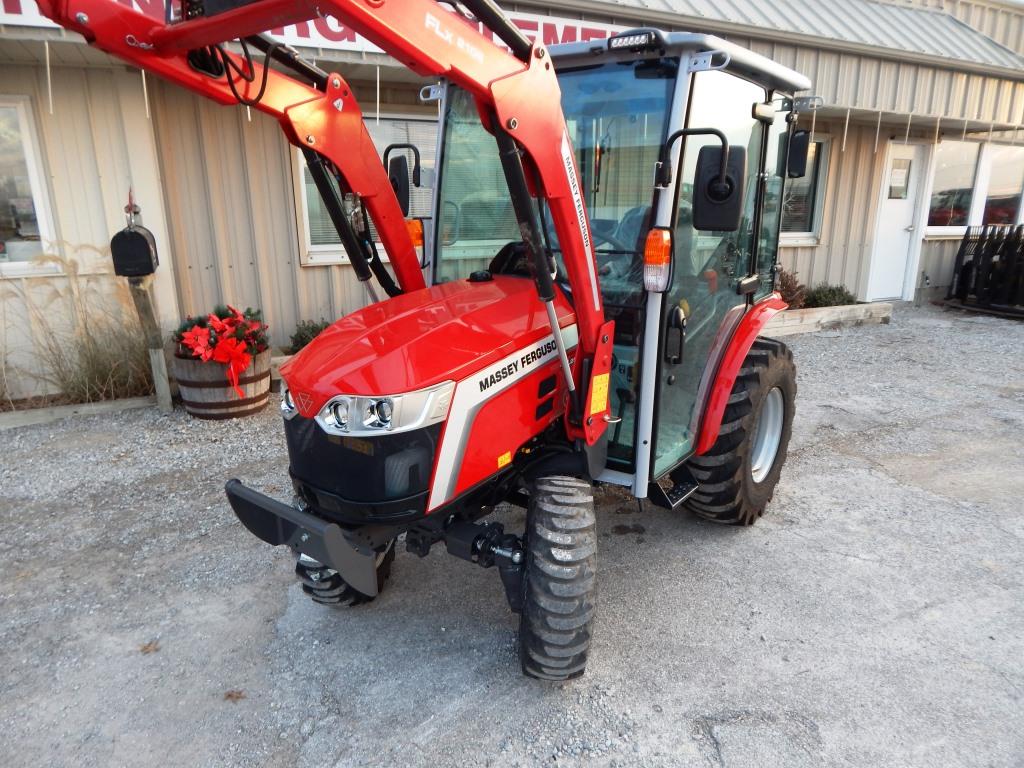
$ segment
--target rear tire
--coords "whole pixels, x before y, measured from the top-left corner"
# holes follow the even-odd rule
[[[708,453],[690,458],[689,467],[701,486],[686,503],[689,509],[704,518],[718,523],[734,525],[751,525],[762,516],[779,480],[791,435],[797,388],[792,354],[786,345],[776,340],[759,338],[754,343],[744,362],[731,393],[717,440]]]
[[[592,486],[588,482],[574,477],[552,476],[537,479],[531,488],[524,541],[527,556],[523,579],[524,600],[520,620],[520,657],[524,675],[544,680],[562,681],[578,677],[584,673],[591,641],[594,610],[597,537]]]
[[[303,591],[315,602],[335,607],[352,607],[370,602],[376,598],[358,591],[342,579],[338,572],[304,555],[300,555],[296,563],[295,572],[301,583]],[[378,554],[376,568],[378,593],[383,590],[384,585],[390,573],[395,556],[395,543],[393,539],[383,551]]]

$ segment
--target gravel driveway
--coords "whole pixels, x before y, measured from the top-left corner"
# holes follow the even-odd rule
[[[468,766],[472,765],[743,766],[1024,766],[1024,324],[927,309],[898,309],[891,325],[791,338],[799,371],[798,415],[788,462],[769,514],[752,529],[722,528],[630,501],[612,491],[599,492],[600,602],[594,653],[586,678],[556,687],[519,677],[514,630],[497,575],[436,552],[424,560],[400,551],[387,591],[371,606],[338,613],[310,603],[295,584],[288,552],[269,548],[242,530],[223,500],[222,483],[232,475],[286,497],[286,457],[279,419],[273,411],[240,423],[206,423],[146,410],[0,432],[0,763],[6,766]]]

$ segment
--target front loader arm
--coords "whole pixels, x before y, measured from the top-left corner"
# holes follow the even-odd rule
[[[277,119],[291,144],[314,150],[332,162],[352,192],[362,198],[376,226],[402,289],[408,291],[426,287],[417,255],[393,190],[362,119],[360,108],[350,87],[339,74],[329,74],[322,91],[269,67],[266,73],[266,89],[252,107]],[[110,0],[37,0],[42,13],[59,24],[82,34],[92,46],[224,105],[239,103],[226,79],[201,73],[188,63],[186,50],[162,50],[152,42],[160,31],[174,29],[142,13]],[[234,86],[243,98],[254,99],[264,76],[263,64],[253,61],[253,83],[237,80]],[[236,30],[220,25],[220,42]],[[246,66],[241,57],[227,53],[241,67]]]
[[[39,0],[42,12],[62,25],[79,32],[97,47],[213,98],[230,103],[227,85],[191,71],[186,60],[187,52],[324,15],[335,17],[420,75],[445,77],[474,95],[484,124],[496,136],[523,238],[533,256],[538,293],[545,303],[556,340],[562,344],[551,300],[554,294],[538,211],[530,196],[544,199],[550,211],[572,291],[579,330],[579,349],[572,372],[563,348],[559,349],[572,401],[566,426],[569,436],[593,444],[605,430],[608,407],[604,393],[610,356],[607,352],[611,324],[605,324],[590,228],[572,148],[560,102],[560,92],[552,63],[544,48],[525,39],[491,0],[462,0],[462,4],[509,47],[501,46],[480,32],[477,26],[434,0],[238,0],[238,7],[210,16],[202,16],[166,25],[120,6],[113,0]],[[345,82],[333,75],[325,94],[309,88],[305,100],[292,79],[271,71],[263,110],[279,117],[290,140],[301,147],[307,143],[332,160],[356,191],[376,197],[375,220],[382,235],[399,242],[403,239],[390,229],[398,205],[391,194],[382,194],[386,180],[364,128],[354,142],[360,116]],[[402,249],[392,259],[403,286],[422,283],[417,262]]]

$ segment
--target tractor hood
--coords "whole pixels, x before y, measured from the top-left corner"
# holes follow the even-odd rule
[[[486,282],[461,281],[446,283],[391,298],[349,314],[329,327],[281,368],[281,374],[302,417],[314,417],[330,398],[340,394],[374,396],[395,395],[422,389],[447,380],[457,381],[550,334],[547,315],[530,278],[498,276]],[[575,312],[561,292],[554,303],[561,328],[575,323]]]

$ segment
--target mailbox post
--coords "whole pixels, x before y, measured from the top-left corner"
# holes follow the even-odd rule
[[[158,406],[163,413],[172,413],[173,408],[162,335],[154,311],[151,291],[152,277],[158,265],[158,256],[154,237],[149,230],[136,223],[140,210],[130,194],[128,204],[124,208],[127,218],[127,227],[113,236],[111,243],[111,251],[115,274],[127,278],[131,294],[147,343],[152,374]]]

